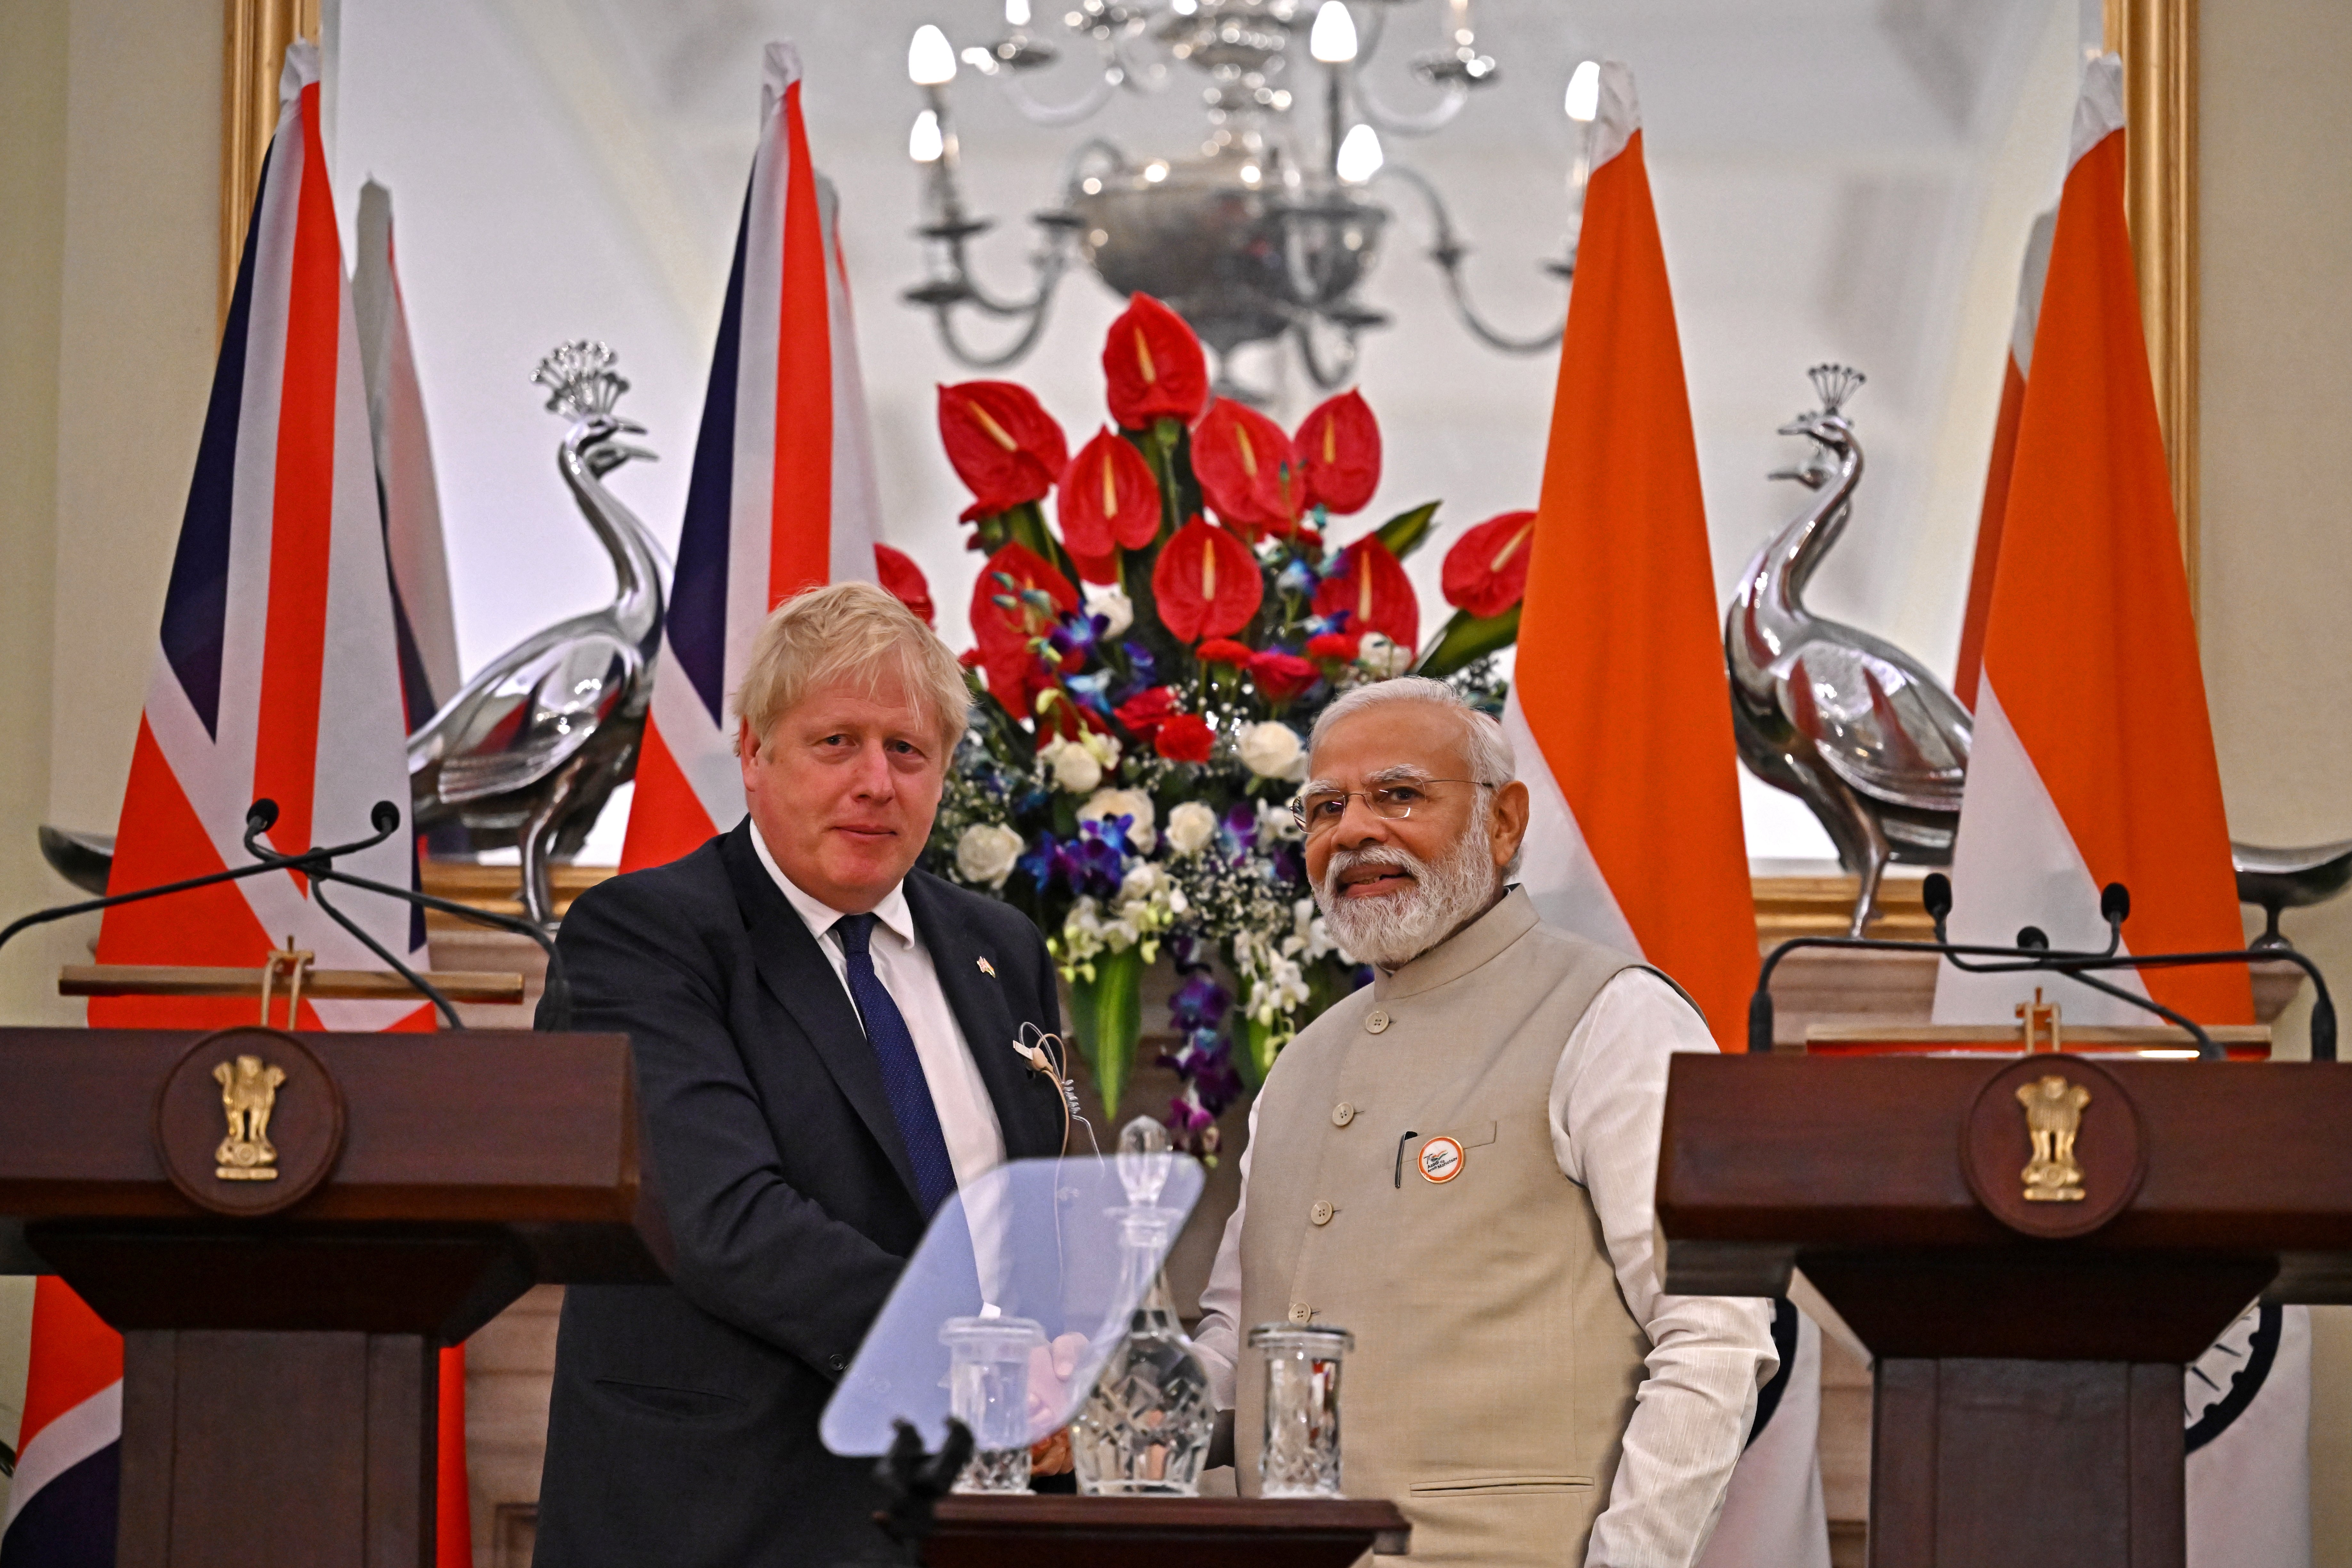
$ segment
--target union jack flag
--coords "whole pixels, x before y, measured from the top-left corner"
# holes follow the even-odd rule
[[[281,79],[281,110],[252,211],[163,609],[159,648],[135,744],[109,886],[119,892],[251,863],[242,843],[248,805],[268,796],[280,811],[268,840],[282,851],[369,837],[375,802],[407,803],[402,679],[358,339],[320,137],[317,49],[291,46]],[[114,1559],[121,1404],[121,1341],[59,1280],[44,1278],[37,1289],[26,1405],[0,1556],[6,1568],[110,1568]],[[106,912],[97,950],[100,963],[259,966],[288,937],[327,967],[381,967],[365,944],[321,910],[303,879],[276,872]],[[92,1025],[208,1028],[255,1020],[252,1000],[126,998],[92,1001]],[[304,999],[297,1026],[353,1030],[431,1027],[422,1005]],[[425,963],[422,920],[401,904],[352,893],[343,912],[387,949],[420,968]],[[342,862],[361,876],[406,885],[415,872],[413,842],[404,833]]]
[[[624,870],[664,863],[689,852],[741,817],[745,806],[725,703],[742,678],[753,636],[773,605],[804,588],[846,579],[876,580],[878,510],[872,451],[836,230],[835,192],[814,173],[802,111],[802,62],[788,42],[766,46],[761,129],[734,252],[691,473],[669,609],[621,863]]]

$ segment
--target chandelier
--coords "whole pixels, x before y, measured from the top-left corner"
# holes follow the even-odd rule
[[[1444,12],[1441,46],[1410,61],[1424,101],[1408,107],[1384,102],[1362,74],[1387,34],[1424,5],[1414,0],[1324,0],[1308,23],[1304,0],[1063,0],[1062,45],[1034,26],[1030,0],[1004,0],[1003,33],[992,43],[957,49],[937,25],[918,27],[908,47],[908,77],[926,97],[909,136],[909,157],[928,169],[921,226],[929,275],[903,298],[932,312],[944,347],[964,365],[988,370],[1018,362],[1036,342],[1074,257],[1118,294],[1150,293],[1178,310],[1218,357],[1220,392],[1263,401],[1232,381],[1228,357],[1241,345],[1289,340],[1312,382],[1328,391],[1354,378],[1360,334],[1389,321],[1359,299],[1391,215],[1374,196],[1402,187],[1424,208],[1433,236],[1429,249],[1455,316],[1477,340],[1505,353],[1538,353],[1559,342],[1561,328],[1517,338],[1496,330],[1474,306],[1462,270],[1467,252],[1436,183],[1384,153],[1381,138],[1425,137],[1452,123],[1475,94],[1498,80],[1497,62],[1478,48],[1469,0],[1433,0]],[[1087,121],[1120,93],[1156,94],[1186,79],[1201,81],[1206,130],[1194,155],[1138,158],[1101,135],[1078,142],[1064,162],[1056,205],[1033,216],[1039,238],[1025,297],[1001,298],[973,278],[968,250],[992,222],[970,211],[959,185],[960,150],[948,94],[961,65],[989,79],[1030,122],[1059,128]],[[1564,254],[1542,268],[1563,280],[1571,276],[1598,96],[1598,64],[1586,60],[1570,76],[1563,109],[1575,126]],[[1067,47],[1096,58],[1084,89],[1065,102],[1042,101],[1031,81]],[[961,325],[975,316],[1005,324],[999,347],[975,348]]]

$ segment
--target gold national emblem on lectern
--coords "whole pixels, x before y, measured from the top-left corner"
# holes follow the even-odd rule
[[[228,1134],[215,1150],[216,1177],[224,1181],[277,1181],[277,1151],[267,1138],[278,1088],[286,1080],[287,1072],[254,1055],[240,1055],[232,1061],[221,1061],[211,1074],[221,1085]]]
[[[2087,1089],[2055,1073],[2017,1088],[2014,1094],[2023,1107],[2033,1155],[2022,1171],[2023,1198],[2030,1203],[2080,1202],[2085,1198],[2082,1170],[2074,1158],[2074,1145],[2080,1128],[2083,1110],[2092,1099]]]

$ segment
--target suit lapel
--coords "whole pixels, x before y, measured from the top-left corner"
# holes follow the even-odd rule
[[[919,1193],[905,1143],[890,1107],[877,1060],[843,984],[807,926],[762,868],[747,837],[753,829],[748,817],[722,841],[721,852],[744,914],[755,962],[770,993],[790,1015],[887,1155],[910,1197],[919,1200]]]
[[[997,976],[1010,956],[997,952],[967,923],[957,918],[942,883],[917,870],[903,883],[910,910],[945,994],[986,1084],[1004,1137],[1007,1159],[1048,1156],[1061,1152],[1061,1114],[1052,1098],[1054,1092],[1013,1048],[1020,1028]]]

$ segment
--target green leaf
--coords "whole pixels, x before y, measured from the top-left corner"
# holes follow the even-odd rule
[[[1081,1052],[1092,1068],[1109,1121],[1116,1121],[1120,1097],[1132,1068],[1135,1047],[1140,1033],[1140,981],[1143,965],[1139,948],[1131,947],[1122,952],[1100,953],[1092,962],[1095,977],[1072,982],[1072,1030]]]
[[[1435,643],[1423,657],[1414,673],[1439,679],[1517,641],[1522,605],[1516,605],[1497,616],[1478,618],[1458,611],[1445,625]]]
[[[1434,517],[1442,502],[1434,500],[1399,514],[1381,525],[1373,534],[1401,560],[1408,555],[1425,541],[1431,531]]]
[[[1009,539],[1024,545],[1050,563],[1074,585],[1078,583],[1079,577],[1074,563],[1060,542],[1046,524],[1041,502],[1024,503],[1000,515],[1006,527]]]
[[[1249,1017],[1234,1064],[1248,1089],[1253,1093],[1261,1088],[1277,1053],[1273,1047],[1271,1026]]]

